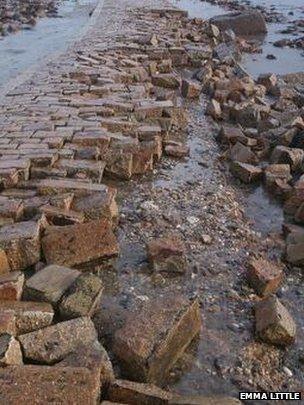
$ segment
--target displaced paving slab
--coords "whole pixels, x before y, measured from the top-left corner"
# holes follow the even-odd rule
[[[0,273],[4,273],[10,271],[16,271],[23,270],[39,261],[40,257],[40,241],[39,237],[40,233],[40,223],[33,221],[25,221],[9,225],[6,225],[0,228]]]
[[[113,352],[122,364],[123,371],[126,376],[140,382],[147,382],[157,384],[163,384],[166,376],[171,367],[173,366],[189,344],[200,332],[201,326],[201,319],[198,300],[190,301],[186,298],[177,294],[176,296],[170,296],[161,297],[156,300],[152,300],[145,304],[140,312],[129,315],[124,326],[115,333]]]
[[[14,328],[14,334],[18,335],[28,333],[48,326],[52,323],[54,315],[54,311],[51,305],[47,303],[24,301],[0,301],[0,317],[5,323],[9,320],[7,319],[12,317],[11,321]]]
[[[42,301],[51,303],[52,305],[56,305],[59,301],[66,290],[70,287],[77,277],[79,277],[81,273],[79,271],[65,267],[56,265],[49,265],[44,268],[35,274],[30,278],[26,281],[25,292],[25,296],[29,299],[35,301]]]
[[[94,342],[97,338],[97,334],[94,325],[90,319],[91,318],[84,317],[63,322],[29,333],[19,336],[19,340],[22,348],[25,359],[36,362],[47,364],[52,364],[61,360],[74,350],[81,344],[85,345]]]
[[[15,404],[20,403],[43,404],[47,403],[66,404],[96,404],[99,396],[99,382],[94,373],[85,368],[77,367],[53,367],[34,365],[28,365],[24,366],[12,366],[0,369],[0,402],[4,404]]]
[[[119,251],[118,243],[112,230],[111,222],[105,219],[95,221],[91,221],[83,224],[78,224],[61,227],[51,227],[47,229],[45,234],[42,239],[42,249],[46,260],[48,264],[55,264],[69,267],[97,261],[113,256],[117,255]],[[64,245],[64,251],[62,248]]]

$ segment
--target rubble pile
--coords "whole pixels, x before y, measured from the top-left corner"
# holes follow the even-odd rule
[[[52,16],[56,14],[57,10],[57,0],[33,0],[29,1],[25,0],[3,0],[0,5],[0,38],[9,34],[20,30],[21,29],[30,29],[36,23],[37,19],[46,16]]]

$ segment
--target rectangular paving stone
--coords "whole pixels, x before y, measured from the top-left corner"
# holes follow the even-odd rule
[[[78,224],[61,227],[49,227],[42,239],[42,249],[47,263],[68,266],[73,266],[80,265],[84,263],[97,262],[102,259],[118,254],[119,248],[116,238],[111,228],[111,222],[105,219],[87,222],[82,224]]]
[[[24,273],[20,272],[12,272],[1,275],[0,276],[0,300],[20,300],[23,291],[24,277]]]
[[[72,192],[85,194],[94,191],[107,194],[113,189],[105,185],[76,180],[77,179],[70,180],[44,179],[40,180],[31,181],[21,184],[20,187],[25,188],[36,188],[39,194],[44,194],[48,195],[57,194],[65,192],[67,193]]]
[[[75,350],[70,353],[61,361],[56,365],[59,367],[85,367],[91,370],[96,370],[100,377],[101,389],[107,389],[109,383],[115,379],[114,374],[113,367],[107,352],[101,344],[97,340],[92,343],[88,344],[81,344],[75,348]]]
[[[108,193],[100,193],[96,192],[83,196],[75,196],[73,200],[71,205],[71,209],[77,212],[81,212],[84,216],[86,220],[95,220],[103,218],[107,218],[112,220],[118,218],[118,209],[117,204],[115,198],[116,194],[116,190],[112,189],[109,189]]]
[[[66,292],[62,298],[59,304],[59,309],[60,315],[62,319],[69,319],[78,317],[83,316],[92,316],[100,303],[101,298],[103,290],[103,285],[101,280],[99,277],[92,274],[83,274],[77,278]]]
[[[105,163],[101,161],[95,162],[97,161],[92,161],[84,159],[59,159],[55,166],[57,168],[61,169],[66,170],[68,177],[78,177],[82,176],[82,178],[94,179],[96,182],[100,182],[102,178],[104,169],[105,167]]]
[[[4,226],[0,228],[0,273],[8,271],[16,271],[23,270],[36,263],[40,260],[40,223],[33,221],[26,221]]]
[[[110,385],[108,391],[107,399],[113,402],[130,404],[131,405],[143,404],[148,405],[166,405],[170,402],[168,401],[174,397],[170,392],[165,391],[156,386],[151,384],[147,384],[139,383],[131,381],[123,380],[114,380]]]
[[[53,364],[65,358],[68,354],[72,352],[81,344],[88,345],[94,342],[97,338],[97,334],[93,323],[89,317],[83,317],[55,324],[39,330],[19,336],[19,340],[24,354],[24,358],[28,360],[46,364]]]
[[[35,301],[39,301],[48,302],[54,305],[58,303],[62,296],[65,292],[81,274],[78,270],[56,265],[49,265],[36,273],[26,281],[25,290],[25,294],[26,298]]]
[[[26,365],[24,366],[9,366],[4,368],[0,368],[0,402],[4,404],[10,405],[26,403],[31,404],[37,404],[37,405],[50,403],[57,404],[85,404],[92,405],[98,403],[99,395],[99,381],[94,373],[85,368],[77,367],[55,367],[35,365]]]
[[[14,334],[18,335],[34,331],[38,329],[43,328],[51,324],[54,316],[54,312],[52,306],[47,303],[24,301],[0,301],[0,317],[2,316],[5,320],[13,314],[14,316]]]
[[[140,312],[130,314],[123,327],[115,332],[113,351],[119,360],[125,375],[133,380],[141,382],[147,382],[155,384],[163,384],[168,372],[178,359],[195,336],[200,333],[201,323],[200,310],[198,300],[190,301],[186,298],[177,294],[162,297],[150,301],[145,304]]]

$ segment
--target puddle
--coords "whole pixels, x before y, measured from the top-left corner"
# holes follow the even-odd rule
[[[56,53],[62,52],[69,47],[75,40],[88,20],[91,12],[92,12],[98,0],[64,0],[58,8],[58,14],[56,18],[50,18],[46,17],[39,20],[35,26],[30,30],[22,30],[16,33],[3,38],[0,42],[0,90],[7,86],[9,81],[13,81],[20,74],[40,63],[45,59]]]
[[[264,236],[270,233],[276,233],[280,234],[282,231],[282,225],[284,218],[283,212],[281,204],[271,197],[263,187],[258,187],[250,192],[246,198],[246,215],[251,222],[253,229],[259,232]]]

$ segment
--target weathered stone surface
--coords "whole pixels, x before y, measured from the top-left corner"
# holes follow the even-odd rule
[[[237,142],[231,149],[230,154],[231,160],[236,161],[242,163],[254,164],[257,163],[257,159],[256,155],[252,152],[250,148],[246,146],[239,142]]]
[[[296,326],[289,312],[277,298],[272,296],[258,302],[255,308],[256,326],[257,335],[264,341],[272,344],[284,346],[290,344],[295,340]]]
[[[206,108],[206,114],[209,115],[216,120],[221,118],[222,116],[222,111],[220,103],[217,100],[213,99],[212,98]]]
[[[36,188],[40,195],[50,195],[75,192],[74,193],[80,195],[86,194],[92,192],[97,192],[105,194],[112,192],[112,188],[110,188],[102,184],[98,184],[89,182],[82,181],[74,179],[73,180],[61,179],[45,179],[41,180],[31,181],[23,184],[27,188]]]
[[[240,142],[245,144],[244,142],[247,137],[245,136],[240,128],[236,127],[234,127],[222,126],[219,132],[218,138],[217,139],[221,142],[223,143],[234,144],[239,141]]]
[[[174,74],[168,73],[163,73],[161,74],[157,74],[152,76],[152,81],[153,85],[166,88],[175,89],[179,88],[180,86],[180,80],[178,76]]]
[[[41,363],[50,364],[55,363],[61,360],[76,349],[80,344],[89,345],[97,339],[96,331],[93,322],[87,317],[83,317],[59,323],[34,332],[29,333],[19,336],[19,340],[22,348],[25,359]]]
[[[279,145],[280,146],[276,146],[272,153],[271,158],[271,162],[274,163],[285,164],[289,164],[291,168],[292,172],[300,168],[303,162],[304,158],[304,150],[295,148],[291,148]]]
[[[186,254],[185,256],[186,250],[184,244],[178,237],[174,236],[170,236],[150,241],[147,245],[148,260],[153,269],[157,272],[180,273],[184,273],[186,269],[187,265]]]
[[[62,296],[67,289],[72,285],[76,278],[80,276],[81,273],[79,271],[65,267],[56,265],[50,265],[39,271],[26,281],[25,294],[26,298],[35,301],[41,301],[48,302],[54,305],[57,305]]]
[[[114,380],[114,374],[113,367],[107,352],[97,340],[87,345],[81,344],[73,351],[66,356],[61,362],[57,363],[57,367],[84,367],[92,371],[100,376],[101,389],[106,388],[110,382]]]
[[[17,365],[23,364],[23,361],[22,354],[19,342],[11,335],[7,334],[0,334],[0,366]]]
[[[38,222],[30,221],[26,221],[4,226],[0,230],[0,273],[4,273],[8,271],[17,271],[22,270],[38,262],[40,258],[40,239],[39,241],[40,225]]]
[[[163,384],[166,376],[171,367],[172,367],[195,336],[200,333],[201,323],[199,304],[197,300],[191,302],[187,299],[176,294],[175,296],[170,295],[153,300],[145,304],[140,312],[130,315],[124,326],[115,333],[114,344],[113,350],[119,360],[125,375],[137,381],[158,384]]]
[[[252,35],[259,34],[267,32],[267,28],[265,20],[262,14],[258,11],[251,11],[247,10],[249,11],[244,11],[217,16],[210,19],[211,24],[213,24],[223,31],[228,29],[232,29],[236,35],[241,36]]]
[[[183,145],[182,143],[174,142],[168,142],[170,143],[165,146],[165,151],[166,155],[177,158],[181,158],[189,155],[190,149],[187,145]]]
[[[175,398],[169,401],[169,405],[241,405],[241,401],[235,398],[223,396],[219,396],[213,395],[215,396],[197,396],[183,397],[183,396]]]
[[[282,282],[283,278],[283,272],[281,267],[264,259],[260,258],[261,259],[254,259],[249,262],[248,277],[250,283],[259,295],[266,296],[276,292],[280,286]]]
[[[268,73],[259,75],[257,81],[258,83],[263,85],[266,89],[268,93],[272,91],[276,85],[277,83],[277,78],[275,74],[271,73]]]
[[[46,230],[46,234],[42,239],[42,247],[47,263],[52,263],[67,266],[73,266],[96,261],[118,254],[118,244],[111,228],[111,223],[105,219],[91,221],[83,224],[79,224],[62,227],[51,227]],[[64,251],[61,246],[65,247]]]
[[[133,405],[164,405],[168,404],[168,400],[172,398],[172,394],[159,388],[156,385],[139,383],[125,380],[114,380],[110,385],[108,391],[107,397],[110,401],[115,402],[128,404]]]
[[[202,88],[200,84],[192,80],[187,79],[183,79],[182,82],[181,91],[182,95],[184,98],[193,99],[199,98]]]
[[[118,216],[118,208],[115,199],[116,193],[116,189],[110,189],[108,193],[106,194],[95,192],[97,193],[90,193],[84,196],[75,196],[73,200],[70,208],[83,214],[86,220],[95,220],[103,218],[107,218],[112,220],[116,220]]]
[[[22,294],[24,281],[24,274],[20,272],[11,272],[11,273],[0,275],[0,301],[3,300],[20,300]]]
[[[11,366],[1,369],[0,367],[0,378],[1,382],[0,389],[0,402],[4,404],[15,404],[20,403],[43,404],[49,403],[64,404],[96,404],[99,398],[99,382],[95,375],[85,368],[77,367],[65,367],[67,368],[32,365],[27,365],[25,366]]]
[[[286,260],[293,265],[304,266],[304,240],[300,239],[299,241],[296,240],[292,243],[288,243],[286,249]]]
[[[1,312],[0,310],[0,334],[9,334],[15,336],[16,334],[16,327],[15,316],[14,311],[7,311]]]
[[[69,319],[78,317],[83,316],[92,316],[96,310],[100,302],[103,289],[103,285],[100,278],[92,274],[83,274],[75,280],[68,290],[64,295],[59,305],[59,309],[61,317],[65,319]]]
[[[284,181],[287,182],[292,178],[289,164],[271,164],[266,167],[264,173],[266,186],[270,188],[274,185],[275,180],[279,179]]]
[[[235,176],[241,180],[246,183],[250,183],[258,181],[261,179],[263,173],[261,168],[245,163],[239,162],[232,162],[230,168],[231,171],[234,175]]]
[[[51,305],[46,303],[42,303],[23,301],[0,301],[0,313],[4,319],[11,316],[13,313],[14,331],[9,333],[18,335],[34,331],[45,327],[51,324],[53,319],[54,313]]]

